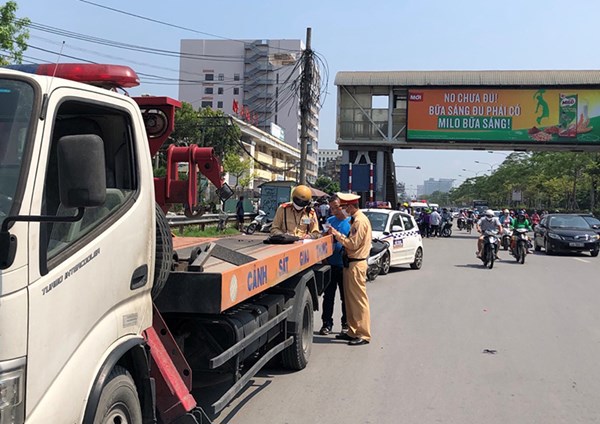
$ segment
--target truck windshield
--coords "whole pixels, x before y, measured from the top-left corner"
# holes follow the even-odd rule
[[[15,201],[23,159],[28,130],[30,126],[34,97],[33,87],[22,81],[13,80],[0,78],[0,222],[9,214]]]

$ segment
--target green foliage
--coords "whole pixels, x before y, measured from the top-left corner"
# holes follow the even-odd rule
[[[15,1],[9,1],[0,7],[0,48],[4,53],[8,53],[8,57],[0,56],[0,66],[12,64],[18,64],[22,63],[22,57],[23,53],[27,48],[27,41],[29,38],[29,31],[27,28],[30,23],[29,18],[17,18],[16,13],[18,6]]]
[[[253,179],[255,175],[250,172],[252,163],[252,158],[244,159],[238,154],[234,152],[230,152],[225,155],[223,162],[223,170],[236,178],[236,183],[235,188],[240,187],[244,188],[248,186]]]
[[[520,206],[533,209],[562,210],[568,211],[585,210],[594,210],[597,206],[598,191],[600,184],[600,154],[565,152],[536,152],[532,153],[512,153],[492,175],[466,179],[461,185],[450,192],[450,199],[453,204],[469,206],[473,199],[484,199],[489,201],[490,205],[497,208]],[[512,200],[513,192],[521,192],[522,201],[516,202]]]
[[[335,193],[340,191],[340,186],[339,182],[334,182],[331,178],[324,176],[319,176],[315,182],[314,187],[323,191],[331,195]]]
[[[181,109],[176,111],[175,120],[175,129],[171,135],[169,140],[169,144],[173,144],[186,146],[195,144],[201,147],[212,147],[218,157],[222,158],[226,152],[240,153],[239,141],[241,137],[241,129],[225,115],[222,111],[205,108],[198,111],[194,110],[192,105],[184,102]]]
[[[230,235],[239,234],[239,230],[230,226],[226,227],[224,231],[218,231],[216,226],[207,226],[204,231],[199,229],[195,226],[185,226],[182,236],[189,237],[221,237]],[[227,225],[235,225],[235,223],[231,224],[231,223]]]

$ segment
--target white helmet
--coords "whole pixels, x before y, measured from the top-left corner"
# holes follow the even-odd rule
[[[485,216],[488,220],[494,217],[494,213],[493,210],[489,209],[488,208],[485,212]]]

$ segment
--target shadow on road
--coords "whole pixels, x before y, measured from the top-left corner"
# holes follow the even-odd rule
[[[480,263],[478,264],[457,264],[453,265],[456,267],[463,268],[470,268],[487,269]]]

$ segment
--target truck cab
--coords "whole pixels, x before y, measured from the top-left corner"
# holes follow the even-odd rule
[[[0,422],[56,422],[80,422],[84,420],[89,397],[107,365],[122,359],[122,354],[144,355],[142,331],[152,324],[151,282],[153,278],[155,211],[152,169],[144,125],[138,106],[132,99],[109,90],[61,78],[0,69],[0,222],[9,217],[29,217],[7,223],[0,249],[0,314]],[[105,193],[101,206],[85,207],[82,218],[74,222],[61,222],[54,217],[73,218],[79,211],[62,191],[79,190],[69,178],[86,179],[86,170],[78,177],[63,172],[68,160],[83,167],[88,160],[88,172],[102,171],[93,175],[93,190]],[[60,142],[82,136],[94,141],[90,144]],[[70,402],[64,402],[65,389],[72,393]],[[144,378],[142,373],[130,378]]]

